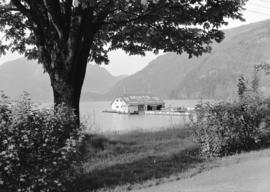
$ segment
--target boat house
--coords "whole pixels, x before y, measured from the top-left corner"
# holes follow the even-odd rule
[[[111,110],[117,112],[122,113],[135,114],[140,113],[146,111],[153,111],[160,110],[165,107],[165,102],[159,98],[155,96],[132,96],[128,95],[130,96],[124,96],[116,98],[114,100],[111,105]]]

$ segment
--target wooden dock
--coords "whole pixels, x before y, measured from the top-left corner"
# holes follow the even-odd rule
[[[159,115],[174,116],[187,116],[192,115],[192,111],[180,111],[182,112],[176,111],[145,111],[142,113],[134,113],[136,114],[132,113],[133,114],[127,113],[119,112],[111,110],[105,110],[101,112],[110,113],[124,114],[131,115],[141,114],[148,115]]]
[[[145,111],[145,114],[148,115],[160,115],[175,116],[188,116],[192,114],[191,112],[187,111],[183,112],[173,111]]]
[[[108,113],[121,113],[116,111],[111,110],[104,110],[101,112]]]
[[[122,114],[131,115],[135,115],[139,113],[129,113],[121,112],[110,110],[104,110],[101,112],[108,113],[113,113]]]

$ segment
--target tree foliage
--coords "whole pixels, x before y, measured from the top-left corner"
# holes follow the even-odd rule
[[[91,61],[100,64],[109,62],[108,52],[117,49],[122,49],[130,55],[137,54],[144,55],[147,50],[156,53],[160,51],[181,53],[186,52],[191,56],[198,56],[211,50],[210,44],[215,41],[219,42],[225,37],[220,27],[227,24],[227,18],[243,20],[242,11],[247,0],[2,0],[0,4],[0,31],[5,35],[0,41],[0,52],[3,53],[7,50],[16,51],[31,59],[36,59],[43,64],[44,68],[49,74],[54,96],[54,101],[56,105],[64,103],[71,107],[75,108],[75,113],[79,116],[79,105],[81,90],[85,75],[87,63]]]
[[[218,42],[223,39],[223,34],[218,28],[223,25],[227,24],[225,18],[242,19],[241,11],[246,0],[226,0],[222,1],[218,0],[151,0],[147,1],[133,0],[74,0],[11,0],[11,4],[7,4],[9,1],[3,1],[0,6],[0,29],[5,35],[3,40],[7,40],[7,45],[2,42],[1,47],[2,52],[7,49],[23,53],[30,58],[37,58],[43,63],[48,63],[50,52],[59,41],[62,46],[68,46],[73,43],[87,43],[92,45],[89,54],[89,59],[97,63],[108,62],[108,51],[118,49],[122,49],[131,54],[139,54],[144,55],[145,51],[151,51],[158,52],[159,50],[172,51],[179,53],[185,51],[190,55],[197,55],[210,50],[209,44],[214,40]],[[94,38],[89,41],[90,36]],[[73,38],[78,38],[75,42]]]
[[[242,100],[238,102],[230,103],[223,102],[214,104],[209,104],[209,103],[198,105],[196,108],[196,112],[197,120],[192,122],[191,125],[194,131],[194,135],[196,140],[200,146],[202,154],[210,157],[231,155],[239,152],[262,148],[269,145],[269,138],[270,134],[269,123],[269,116],[270,104],[269,99],[264,100],[250,97]]]

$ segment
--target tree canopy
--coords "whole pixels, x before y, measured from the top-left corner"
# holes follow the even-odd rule
[[[78,38],[80,42],[86,41],[94,34],[93,44],[89,54],[89,59],[97,63],[108,63],[108,51],[118,49],[122,49],[131,54],[139,54],[144,55],[145,51],[152,51],[157,52],[161,50],[168,52],[172,51],[179,53],[186,52],[190,55],[198,55],[210,50],[209,44],[214,40],[220,42],[223,38],[223,33],[217,28],[227,24],[225,18],[242,19],[242,12],[245,0],[140,0],[28,0],[13,0],[9,1],[4,0],[0,5],[0,30],[6,35],[2,40],[7,40],[7,44],[1,43],[1,52],[7,49],[20,52],[31,58],[38,58],[42,62],[47,60],[45,55],[50,55],[49,51],[54,46],[51,40],[55,41],[72,43],[73,38]]]
[[[160,51],[181,53],[186,52],[191,56],[198,56],[211,50],[210,44],[215,41],[219,42],[225,37],[220,27],[227,24],[227,18],[243,20],[242,11],[247,0],[0,0],[0,32],[5,35],[0,39],[0,53],[4,53],[6,50],[17,51],[30,59],[36,59],[43,64],[45,71],[49,73],[54,95],[55,105],[64,102],[78,110],[79,100],[87,63],[91,61],[100,64],[109,62],[108,52],[113,50],[120,49],[131,55],[136,54],[144,55],[147,50],[156,53]]]

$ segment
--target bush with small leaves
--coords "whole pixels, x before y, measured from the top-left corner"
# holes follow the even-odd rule
[[[224,156],[259,148],[264,145],[266,136],[270,134],[269,127],[270,123],[269,119],[270,105],[270,100],[264,100],[248,98],[249,99],[233,103],[227,103],[223,102],[215,104],[209,104],[209,103],[198,105],[196,109],[196,121],[192,121],[191,125],[194,130],[194,134],[196,141],[201,145],[201,153],[209,157],[218,156]]]
[[[67,185],[72,178],[69,173],[73,166],[78,148],[80,142],[82,138],[82,126],[78,126],[76,117],[71,109],[63,105],[58,106],[54,109],[43,109],[32,104],[31,100],[25,94],[20,100],[11,102],[9,98],[2,93],[0,100],[0,191],[11,192],[58,192],[67,190]]]

